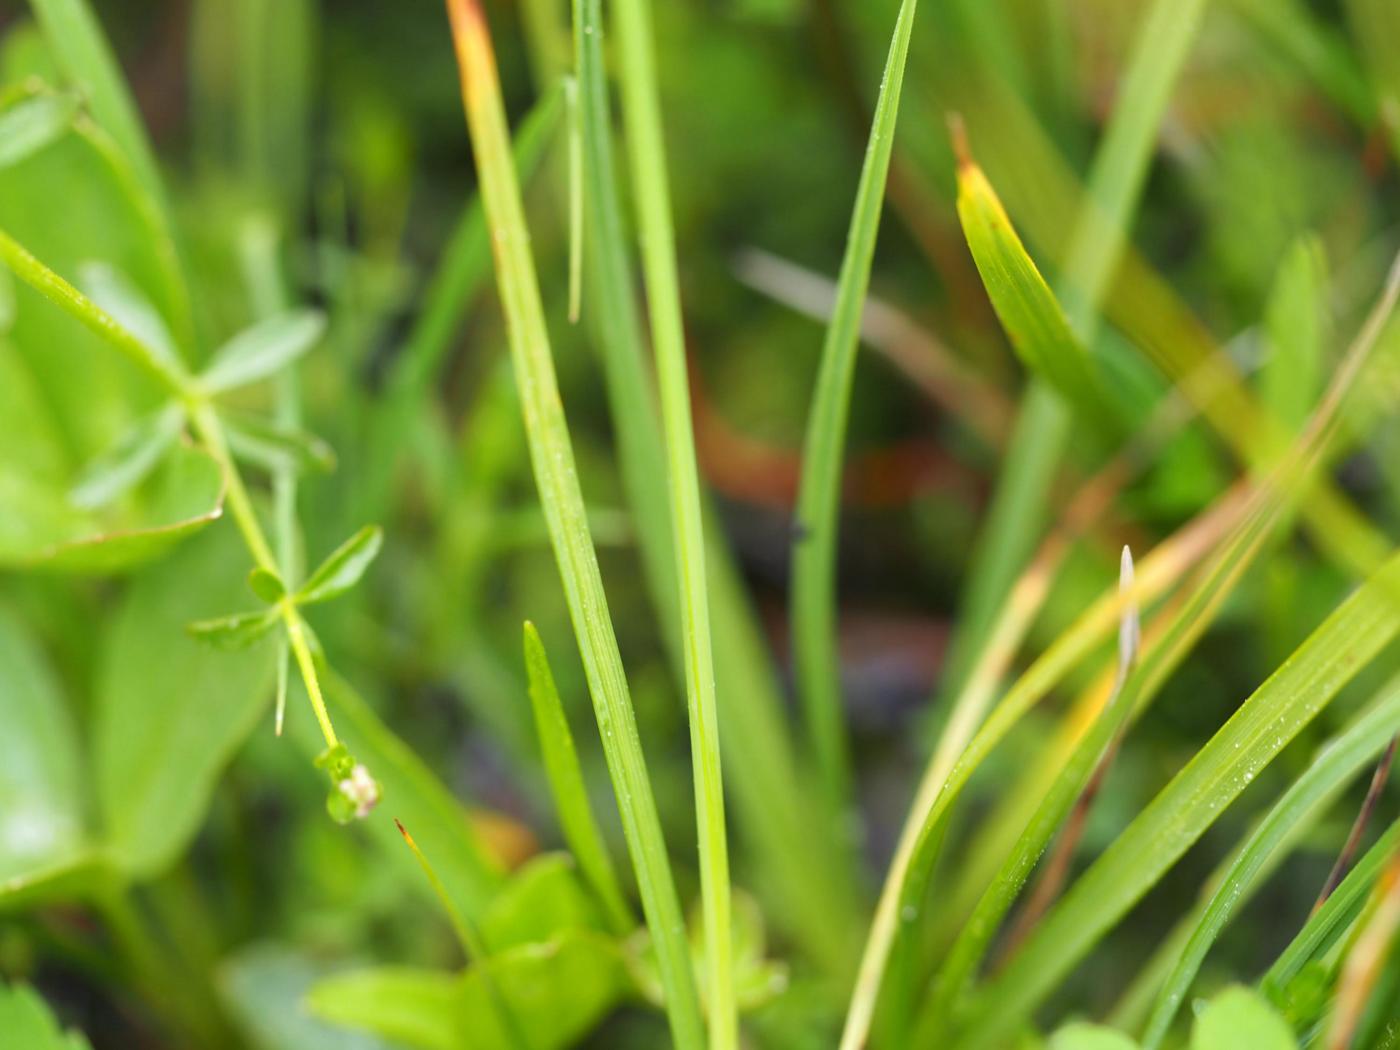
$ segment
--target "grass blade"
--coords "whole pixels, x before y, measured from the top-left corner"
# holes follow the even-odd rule
[[[957,208],[966,240],[994,308],[1016,352],[1033,373],[1051,385],[1077,412],[1109,432],[1118,429],[1107,409],[1105,392],[1085,347],[1075,334],[1050,288],[1031,259],[990,183],[971,157],[960,122],[953,124],[954,143],[958,156],[958,187]]]
[[[1312,822],[1345,785],[1379,755],[1400,727],[1400,681],[1394,680],[1382,689],[1375,703],[1338,736],[1322,746],[1310,767],[1296,780],[1243,845],[1213,893],[1160,992],[1142,1041],[1145,1050],[1153,1050],[1160,1045],[1208,950],[1231,917],[1235,906],[1274,852],[1300,824]]]
[[[796,536],[791,569],[791,610],[794,669],[821,776],[831,804],[839,811],[849,803],[850,773],[840,686],[840,666],[836,646],[835,599],[835,561],[842,462],[859,339],[859,327],[873,259],[917,0],[903,0],[896,20],[852,214],[831,322],[827,329],[806,428],[794,532]]]
[[[1006,1033],[1032,1010],[1078,960],[1189,848],[1264,766],[1331,701],[1338,691],[1400,631],[1400,556],[1394,556],[1314,632],[1283,666],[1256,691],[1075,884],[1007,968],[980,996],[959,1048],[984,1047]]]
[[[849,857],[832,837],[809,834],[822,810],[820,794],[809,790],[808,777],[794,756],[769,652],[720,529],[706,529],[708,579],[715,649],[721,741],[731,773],[727,783],[739,818],[737,827],[760,855],[755,874],[765,881],[765,903],[829,974],[845,975],[860,918]],[[614,163],[600,0],[579,0],[575,7],[587,225],[589,327],[602,361],[607,397],[617,439],[623,486],[637,533],[644,578],[658,616],[661,636],[679,676],[685,674],[664,447],[634,285]]]
[[[525,661],[529,682],[529,692],[546,772],[563,834],[581,869],[598,895],[616,932],[627,933],[634,923],[600,831],[588,802],[588,796],[571,733],[540,636],[533,624],[527,621],[523,628]]]
[[[1366,898],[1386,864],[1400,843],[1400,822],[1396,822],[1378,839],[1316,912],[1312,915],[1260,981],[1261,989],[1275,998],[1308,963],[1325,955],[1345,933],[1360,912]]]
[[[702,509],[687,373],[683,324],[649,0],[618,0],[615,7],[623,114],[636,203],[668,467],[676,576],[679,586],[683,647],[699,837],[700,870],[706,952],[710,1047],[720,1050],[737,1044],[737,1009],[734,996],[729,870]],[[575,39],[583,34],[576,18]]]
[[[483,12],[477,0],[449,0],[448,8],[461,71],[463,95],[479,173],[483,203],[497,250],[497,280],[507,325],[533,467],[585,669],[647,920],[655,943],[673,1038],[679,1047],[690,1050],[703,1044],[703,1031],[680,907],[638,736],[628,688],[587,523],[563,409],[559,396],[519,189],[510,162],[509,142],[495,61]]]

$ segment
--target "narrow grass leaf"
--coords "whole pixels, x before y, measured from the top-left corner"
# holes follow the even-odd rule
[[[850,951],[861,921],[849,848],[834,836],[811,835],[810,828],[821,819],[826,805],[794,751],[768,646],[720,527],[706,529],[708,585],[714,641],[720,732],[740,832],[755,849],[755,877],[763,882],[765,905],[791,938],[804,946],[828,973],[844,978],[851,966]],[[644,580],[658,615],[658,629],[679,678],[685,674],[664,446],[636,292],[615,167],[601,0],[577,0],[574,10],[586,187],[589,329],[602,362],[609,408],[616,433],[622,480],[638,540]]]
[[[383,530],[378,526],[364,526],[327,557],[296,592],[295,599],[298,605],[309,605],[328,601],[346,592],[357,584],[380,551],[383,540]]]
[[[1209,949],[1273,854],[1301,824],[1311,823],[1347,783],[1376,759],[1400,728],[1400,681],[1393,681],[1383,689],[1376,702],[1339,735],[1324,745],[1308,769],[1294,782],[1242,846],[1209,899],[1160,992],[1143,1037],[1144,1048],[1155,1050],[1162,1042]]]
[[[1400,557],[1393,557],[1323,623],[1297,651],[1242,706],[1076,883],[1002,974],[980,996],[959,1049],[986,1046],[1022,1020],[1097,941],[1186,851],[1287,743],[1324,709],[1337,692],[1400,631]]]
[[[592,542],[554,369],[519,187],[510,162],[509,140],[495,60],[483,12],[477,0],[449,0],[448,7],[460,69],[464,104],[475,153],[484,205],[497,249],[497,282],[504,311],[532,463],[582,659],[649,927],[659,956],[672,1037],[681,1050],[693,1050],[705,1042],[679,902],[637,731],[633,709]]]
[[[734,998],[728,850],[702,506],[686,361],[685,342],[655,52],[649,0],[617,0],[614,10],[619,50],[619,82],[648,303],[667,462],[681,622],[699,842],[700,875],[705,934],[710,1047],[723,1050],[737,1045],[737,1009]]]
[[[917,0],[903,0],[895,23],[848,232],[832,316],[823,345],[816,385],[808,414],[797,503],[790,600],[795,674],[824,787],[832,805],[842,811],[849,800],[850,776],[835,622],[835,561],[842,466],[862,314],[872,266]]]
[[[1108,408],[1110,401],[1084,344],[1079,340],[1050,288],[1028,254],[990,183],[968,153],[959,127],[955,123],[955,139],[959,144],[957,208],[964,234],[995,311],[1016,352],[1031,371],[1053,386],[1078,414],[1096,426],[1110,432],[1120,429]]]
[[[1360,913],[1369,893],[1400,843],[1400,820],[1383,833],[1326,900],[1310,917],[1260,981],[1260,988],[1273,999],[1279,999],[1288,985],[1311,963],[1325,956],[1345,934]]]
[[[259,322],[235,336],[216,351],[200,378],[201,385],[207,392],[218,393],[253,383],[270,377],[307,352],[320,340],[325,330],[325,318],[319,311],[294,309]]]
[[[546,772],[563,834],[581,869],[605,908],[614,931],[625,934],[634,923],[604,841],[592,811],[571,733],[541,639],[534,625],[527,621],[523,629],[525,661],[529,684],[529,692]]]

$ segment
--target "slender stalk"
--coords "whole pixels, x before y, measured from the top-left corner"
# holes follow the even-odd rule
[[[683,1050],[693,1050],[704,1044],[704,1032],[678,898],[638,735],[628,687],[589,530],[566,421],[559,395],[519,187],[510,162],[510,144],[493,48],[479,0],[448,0],[447,4],[461,75],[462,94],[479,176],[481,194],[495,245],[497,276],[534,472],[594,705],[603,745],[657,958],[673,1040]]]
[[[1342,850],[1328,876],[1312,909],[1314,915],[1318,912],[1345,875],[1355,857],[1363,835],[1386,784],[1400,738],[1392,738],[1375,769],[1361,808],[1354,821]]]
[[[207,395],[178,362],[151,349],[58,274],[51,270],[5,233],[0,230],[0,258],[21,280],[107,341],[184,405],[192,427],[225,476],[225,501],[256,566],[277,572],[277,563],[253,507],[245,483],[230,452],[223,425]],[[327,747],[339,743],[326,710],[315,665],[298,613],[290,602],[283,601],[280,610],[290,644],[298,662]]]
[[[903,0],[896,20],[852,214],[831,322],[827,329],[803,447],[803,463],[796,513],[791,599],[793,655],[796,678],[829,802],[838,813],[849,803],[850,766],[842,706],[835,612],[835,563],[842,464],[862,314],[872,264],[917,0]]]
[[[691,412],[675,242],[648,0],[619,0],[616,9],[623,114],[635,197],[668,463],[675,555],[680,594],[684,656],[696,796],[709,1003],[709,1045],[715,1050],[733,1047],[737,1041],[737,1011],[733,986],[729,874],[701,497]]]

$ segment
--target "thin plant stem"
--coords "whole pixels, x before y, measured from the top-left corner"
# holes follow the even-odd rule
[[[1355,857],[1364,833],[1386,784],[1400,738],[1392,738],[1376,767],[1362,806],[1353,823],[1346,841],[1315,902],[1311,914],[1315,915],[1335,889],[1345,875]]]
[[[636,204],[668,466],[676,574],[679,584],[684,658],[696,798],[709,1017],[709,1044],[712,1050],[727,1050],[737,1043],[737,1009],[734,990],[729,871],[702,507],[688,382],[682,314],[649,0],[621,0],[615,5],[623,115]]]

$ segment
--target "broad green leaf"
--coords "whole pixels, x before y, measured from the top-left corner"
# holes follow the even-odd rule
[[[307,1013],[302,999],[317,980],[328,975],[327,967],[312,956],[278,944],[258,943],[242,948],[221,963],[217,976],[218,991],[236,1025],[246,1034],[254,1050],[391,1050],[387,1044],[369,1034],[348,1032],[342,1028],[333,1027]]]
[[[234,412],[222,412],[222,416],[230,449],[236,458],[274,473],[289,468],[299,472],[333,470],[336,464],[335,451],[322,439],[306,430]]]
[[[318,311],[296,309],[257,323],[235,336],[216,351],[200,377],[200,383],[208,392],[216,393],[247,385],[270,377],[309,351],[318,342],[325,330],[325,319]]]
[[[1400,729],[1400,681],[1392,681],[1382,691],[1375,704],[1355,719],[1347,729],[1322,747],[1308,769],[1298,778],[1248,838],[1211,895],[1170,976],[1165,980],[1144,1036],[1144,1044],[1150,1050],[1160,1044],[1207,951],[1271,856],[1297,828],[1310,825],[1352,779],[1376,759]]]
[[[401,1045],[426,1050],[458,1050],[462,1045],[462,978],[453,974],[400,967],[382,967],[322,979],[311,988],[303,1003],[313,1016],[341,1027],[366,1030]]]
[[[26,97],[0,111],[0,168],[12,165],[45,148],[62,136],[69,128],[78,108],[76,99],[69,95],[43,93]]]
[[[0,912],[24,910],[42,904],[90,899],[100,891],[122,883],[122,876],[112,868],[109,857],[98,847],[84,847],[60,861],[0,880]]]
[[[1242,706],[1082,876],[1048,914],[1006,968],[979,994],[962,1047],[983,1046],[1013,1028],[1209,827],[1259,772],[1327,705],[1336,694],[1400,629],[1400,557],[1394,557],[1348,598]]]
[[[347,974],[320,981],[305,1000],[312,1013],[332,1023],[368,1030],[406,1046],[428,1050],[516,1050],[500,1028],[478,966],[458,975],[396,967]],[[501,993],[522,1028],[532,1050],[554,1050],[576,1044],[627,993],[628,981],[619,947],[593,932],[571,931],[542,944],[526,945],[497,954],[486,964]]]
[[[346,592],[357,583],[377,555],[382,545],[383,533],[379,526],[365,526],[347,540],[321,563],[297,592],[295,598],[298,604],[307,605],[328,601]]]
[[[1239,1050],[1244,1047],[1254,1050],[1297,1050],[1298,1044],[1290,1028],[1261,995],[1236,985],[1215,996],[1197,1016],[1192,1032],[1190,1050]]]
[[[503,881],[501,862],[485,848],[465,809],[410,746],[388,729],[366,702],[343,679],[327,673],[323,682],[326,703],[342,741],[358,761],[366,765],[381,784],[384,802],[359,824],[375,841],[385,862],[402,870],[412,887],[432,900],[429,889],[394,823],[394,817],[401,819],[432,863],[457,909],[471,921],[479,922]],[[299,680],[291,684],[287,727],[309,759],[315,759],[326,745],[306,710],[305,688]]]
[[[74,284],[80,279],[83,266],[96,258],[123,274],[148,297],[163,285],[162,264],[140,210],[131,203],[123,183],[86,139],[70,135],[20,163],[0,170],[0,227],[53,270]],[[8,337],[25,362],[67,447],[83,462],[110,445],[135,417],[157,407],[155,387],[111,350],[102,337],[23,284],[16,288],[14,323]],[[62,222],[53,222],[54,201],[62,201]]]
[[[248,579],[249,586],[256,596],[270,604],[281,600],[286,594],[285,584],[277,574],[265,568],[259,566],[250,571]]]
[[[85,839],[82,800],[82,767],[77,734],[57,681],[41,649],[19,621],[0,608],[0,836],[0,892],[8,891],[10,880],[27,878],[42,870],[70,861],[83,847]]]
[[[69,500],[66,488],[21,474],[8,474],[0,464],[0,502],[7,510],[0,518],[0,565],[36,567],[83,573],[110,573],[131,569],[157,557],[185,538],[202,529],[221,515],[224,489],[222,473],[209,455],[195,448],[176,446],[161,468],[130,504],[95,513],[79,510]]]
[[[1111,1028],[1084,1022],[1073,1022],[1058,1029],[1049,1040],[1047,1050],[1137,1050],[1137,1044],[1123,1033]]]
[[[3,1037],[6,1050],[89,1050],[89,1043],[80,1032],[63,1030],[44,1001],[31,986],[19,984],[7,985],[0,981],[0,1033]]]
[[[1114,427],[1104,390],[1088,353],[1051,290],[1027,252],[997,196],[981,169],[966,155],[959,160],[957,208],[967,243],[1002,327],[1027,368],[1054,387],[1077,412],[1097,426]]]
[[[545,854],[531,859],[513,875],[492,901],[482,925],[482,933],[491,953],[498,953],[521,945],[544,942],[563,931],[574,929],[603,931],[603,920],[596,901],[580,880],[577,865],[568,854]]]
[[[547,777],[564,838],[590,883],[604,905],[616,932],[624,932],[633,925],[631,914],[591,807],[570,730],[541,639],[533,624],[527,621],[524,627],[524,650],[530,697]]]
[[[180,356],[166,322],[154,305],[136,285],[120,271],[105,263],[88,261],[80,265],[78,286],[91,300],[168,364],[178,363]]]
[[[69,497],[74,506],[82,510],[96,510],[108,505],[144,480],[157,466],[163,456],[173,445],[183,426],[185,415],[179,406],[171,404],[137,421],[117,439],[114,445],[84,468],[69,493]]]
[[[247,649],[265,637],[279,621],[279,615],[275,609],[262,609],[247,612],[193,621],[186,626],[186,630],[193,639],[219,649],[232,652]]]
[[[273,646],[265,645],[237,653],[224,653],[187,636],[186,624],[221,612],[244,599],[247,556],[231,524],[210,530],[137,577],[112,618],[102,647],[95,692],[94,759],[98,805],[108,847],[116,863],[134,877],[157,874],[176,857],[196,831],[220,771],[257,722],[271,698]]]

